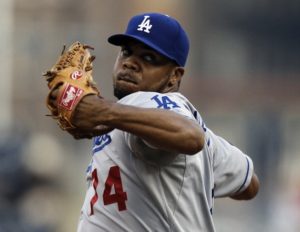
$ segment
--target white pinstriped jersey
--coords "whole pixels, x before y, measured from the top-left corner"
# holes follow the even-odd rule
[[[229,196],[235,193],[243,191],[249,184],[253,173],[253,165],[251,159],[234,146],[215,134],[206,127],[199,113],[185,97],[179,93],[171,93],[161,94],[154,92],[137,92],[123,98],[118,103],[148,108],[159,108],[173,111],[198,122],[205,132],[205,145],[203,150],[194,155],[172,154],[162,151],[150,146],[144,141],[131,134],[116,129],[105,135],[95,137],[92,150],[92,161],[87,172],[88,187],[78,227],[78,232],[121,232],[125,231],[132,232],[155,231],[160,232],[171,231],[178,232],[215,231],[212,218],[213,202],[215,197]]]

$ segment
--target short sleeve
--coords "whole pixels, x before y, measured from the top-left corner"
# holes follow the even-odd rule
[[[119,101],[120,104],[122,104],[145,108],[153,108],[169,110],[179,114],[192,120],[196,121],[193,114],[188,106],[187,101],[178,93],[171,93],[163,94],[155,92],[137,92],[127,96]],[[124,134],[125,140],[130,150],[138,157],[143,160],[151,163],[155,163],[166,164],[171,162],[177,154],[175,154],[172,152],[167,152],[156,148],[151,145],[147,142],[128,132],[123,132]]]
[[[218,136],[213,135],[212,139],[213,153],[213,159],[214,181],[214,193],[215,197],[223,197],[230,196],[237,193],[244,191],[250,184],[253,173],[253,163],[250,157],[246,155],[240,150],[236,147],[232,145],[224,139]]]
[[[155,92],[144,92],[140,91],[129,95],[120,100],[118,103],[122,104],[135,106],[145,108],[153,108],[169,110],[177,113],[185,117],[187,117],[193,120],[195,120],[193,113],[190,108],[189,105],[190,104],[181,94],[177,93],[168,93],[164,94]]]

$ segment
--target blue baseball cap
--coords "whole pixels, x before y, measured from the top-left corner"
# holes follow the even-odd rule
[[[143,13],[135,16],[131,18],[129,22],[125,34],[117,34],[113,35],[108,38],[108,42],[114,45],[120,46],[130,39],[134,39],[145,44],[161,54],[176,62],[180,66],[184,67],[188,56],[189,48],[189,41],[188,37],[186,33],[177,20],[167,15],[156,13]]]

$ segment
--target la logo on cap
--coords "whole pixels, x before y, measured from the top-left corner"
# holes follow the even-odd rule
[[[150,23],[150,16],[146,15],[145,15],[143,20],[138,26],[137,30],[139,31],[143,31],[147,33],[150,33],[150,28],[151,30],[152,26]]]

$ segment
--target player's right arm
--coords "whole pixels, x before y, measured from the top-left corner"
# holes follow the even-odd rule
[[[254,172],[253,175],[251,179],[251,181],[248,187],[243,191],[242,192],[231,196],[232,199],[237,200],[249,200],[254,198],[257,194],[259,190],[259,180],[256,174]]]
[[[211,131],[207,129],[211,142],[211,149],[213,156],[214,180],[214,193],[215,197],[229,197],[236,200],[249,200],[253,198],[257,195],[259,188],[259,181],[257,176],[254,171],[254,166],[252,161],[250,157],[245,154],[239,149],[231,144],[221,137],[216,135]]]

